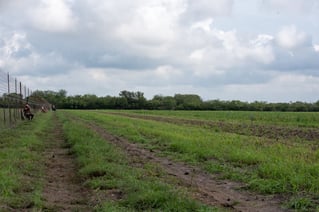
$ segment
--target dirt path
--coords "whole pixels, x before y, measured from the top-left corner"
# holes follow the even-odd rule
[[[55,115],[53,119],[55,126],[54,130],[48,133],[48,138],[44,154],[46,170],[45,171],[44,183],[43,198],[45,211],[93,211],[89,207],[88,201],[89,191],[81,184],[80,180],[76,175],[76,165],[73,156],[69,153],[70,151],[63,136],[62,128]]]
[[[169,159],[157,156],[157,152],[148,150],[143,148],[137,144],[134,144],[125,139],[113,135],[109,133],[104,129],[93,123],[86,123],[87,126],[102,136],[106,140],[118,146],[127,152],[128,155],[132,158],[131,162],[133,166],[141,166],[141,164],[145,164],[150,162],[158,165],[169,175],[181,182],[181,186],[186,187],[193,195],[193,197],[208,205],[224,207],[236,211],[252,211],[256,212],[267,211],[284,211],[280,205],[280,198],[272,196],[264,196],[255,194],[245,191],[238,191],[243,185],[229,181],[216,179],[211,175],[203,171],[196,167],[191,166],[181,162],[176,162]]]

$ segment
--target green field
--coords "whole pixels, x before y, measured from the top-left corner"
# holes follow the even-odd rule
[[[213,121],[221,121],[246,123],[250,123],[252,122],[256,124],[265,125],[293,126],[300,127],[319,127],[319,112],[266,112],[244,111],[160,111],[156,110],[152,111],[138,110],[132,110],[128,111],[122,111],[128,113],[133,113],[147,115],[155,115],[172,117],[190,119],[195,119]]]
[[[44,140],[48,127],[52,127],[50,124],[51,114],[47,116],[41,116],[33,122],[22,122],[14,128],[1,128],[0,131],[1,136],[0,139],[0,211],[5,211],[18,210],[22,208],[35,207],[41,207],[41,192],[42,182],[41,177],[44,165],[41,153],[44,149]]]
[[[215,128],[214,130],[197,125],[181,125],[163,121],[145,120],[143,116],[131,118],[117,114],[111,114],[104,111],[92,111],[88,112],[78,111],[71,111],[74,115],[84,118],[90,121],[97,122],[108,130],[117,135],[123,136],[134,142],[142,143],[145,147],[159,149],[165,154],[172,156],[178,160],[182,160],[197,165],[214,174],[218,173],[221,177],[247,183],[247,188],[261,193],[272,194],[284,194],[293,196],[287,204],[294,205],[315,205],[319,194],[319,142],[318,137],[311,141],[302,139],[297,136],[293,137],[277,139],[271,139],[260,136],[242,135],[229,132],[224,132]],[[187,119],[197,119],[213,121],[236,122],[250,122],[249,117],[252,113],[255,117],[254,124],[261,125],[275,125],[288,128],[287,129],[312,128],[318,124],[318,113],[283,113],[215,112],[153,111],[122,111],[123,114],[137,114]]]
[[[155,153],[160,157],[185,163],[199,168],[211,174],[220,180],[228,180],[243,183],[242,189],[259,194],[280,196],[281,207],[305,211],[319,211],[319,139],[318,135],[319,113],[246,112],[166,111],[64,110],[60,110],[54,115],[50,113],[37,116],[33,122],[23,122],[13,129],[2,130],[0,157],[1,165],[0,169],[1,187],[0,208],[13,207],[23,208],[29,205],[36,209],[43,209],[45,204],[41,198],[41,192],[44,186],[39,179],[43,177],[43,166],[40,153],[43,149],[47,140],[45,134],[50,129],[54,129],[53,117],[57,116],[59,122],[63,127],[63,136],[78,164],[78,174],[81,178],[83,186],[93,190],[95,195],[112,190],[120,191],[122,197],[114,200],[102,199],[95,202],[94,211],[175,211],[201,211],[224,210],[221,206],[212,207],[193,199],[187,189],[180,188],[165,177],[165,171],[158,169],[156,165],[147,163],[140,167],[132,166],[130,157],[89,127],[94,125],[141,147]],[[28,183],[23,185],[26,178]]]

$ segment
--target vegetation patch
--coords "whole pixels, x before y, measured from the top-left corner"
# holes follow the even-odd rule
[[[42,180],[41,180],[43,168],[43,163],[41,153],[44,147],[43,138],[45,135],[45,131],[48,126],[51,115],[40,115],[35,119],[31,121],[21,122],[17,127],[9,129],[1,130],[0,145],[0,194],[0,210],[9,210],[13,209],[18,210],[22,210],[28,208],[41,208],[41,200]]]
[[[113,146],[98,135],[90,130],[86,128],[86,126],[67,118],[64,114],[60,114],[60,118],[63,122],[63,127],[67,140],[71,145],[72,150],[76,156],[80,167],[79,173],[85,180],[85,184],[96,190],[96,196],[102,193],[106,194],[106,197],[100,199],[97,210],[106,211],[198,211],[211,211],[216,209],[205,206],[188,198],[184,191],[176,189],[164,183],[157,177],[149,174],[147,169],[132,167],[129,163],[129,158],[119,149]]]
[[[182,118],[189,120],[194,120],[219,121],[225,121],[228,123],[237,123],[254,124],[258,124],[263,126],[267,125],[284,126],[299,127],[304,128],[315,127],[319,127],[319,119],[318,112],[267,112],[245,111],[179,111],[157,110],[122,110],[121,113],[136,114],[145,115],[150,116],[151,115],[163,117]],[[120,112],[117,110],[108,110],[111,112]]]
[[[308,199],[314,206],[316,202],[315,198],[319,193],[319,163],[317,150],[314,145],[307,142],[301,142],[296,143],[292,141],[271,139],[260,137],[240,135],[233,133],[218,132],[196,126],[180,125],[136,118],[132,118],[115,115],[106,114],[102,116],[100,112],[94,112],[72,111],[72,113],[84,119],[98,123],[106,129],[116,135],[122,136],[134,142],[141,143],[147,148],[160,150],[163,153],[174,157],[178,160],[182,160],[199,166],[213,173],[218,173],[220,177],[247,183],[247,188],[261,193],[270,194],[284,194],[288,196],[297,197]]]

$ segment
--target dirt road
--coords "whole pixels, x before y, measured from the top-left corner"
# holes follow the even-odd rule
[[[63,136],[62,127],[60,124],[55,116],[53,120],[55,128],[50,131],[47,136],[46,149],[44,153],[45,163],[45,171],[43,196],[44,204],[44,210],[49,211],[92,211],[88,199],[90,191],[81,184],[81,180],[77,175],[77,169],[74,157],[70,154],[70,150]]]

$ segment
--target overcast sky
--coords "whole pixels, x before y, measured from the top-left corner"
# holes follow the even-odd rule
[[[319,0],[150,0],[0,0],[0,69],[16,77],[33,90],[66,90],[68,95],[89,94],[118,96],[121,90],[142,91],[148,100],[155,95],[173,96],[175,94],[197,94],[205,100],[219,99],[230,100],[280,102],[299,101],[314,102],[319,100]]]

